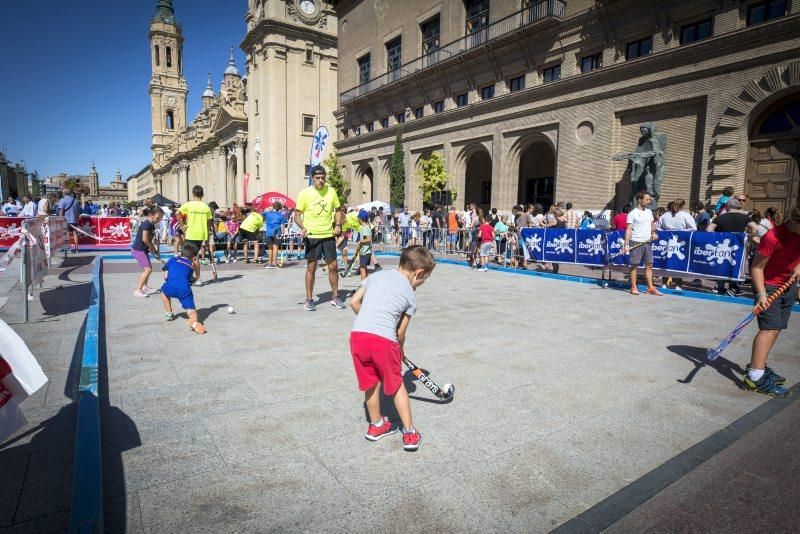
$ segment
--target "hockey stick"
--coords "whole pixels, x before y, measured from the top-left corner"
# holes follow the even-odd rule
[[[340,276],[343,278],[349,277],[351,274],[354,266],[358,260],[360,256],[360,248],[359,246],[354,254],[352,259],[351,259],[346,267],[343,272],[340,272]]]
[[[403,355],[403,361],[413,375],[441,400],[446,401],[452,400],[455,389],[455,385],[447,383],[441,388],[436,384],[419,368],[412,362]]]
[[[601,284],[604,288],[608,287],[608,283],[605,280],[605,274],[607,269],[609,273],[609,280],[611,277],[611,261],[616,258],[623,255],[628,254],[633,250],[637,248],[645,245],[654,242],[652,239],[644,242],[638,243],[632,247],[630,247],[626,251],[624,247],[620,252],[606,257],[605,264],[602,269],[601,276]]]
[[[722,342],[714,349],[707,349],[707,360],[710,361],[717,359],[724,350],[745,328],[758,314],[770,307],[777,298],[794,284],[794,280],[790,279],[773,292],[767,299],[766,303],[763,307],[756,305],[748,316],[744,318]]]

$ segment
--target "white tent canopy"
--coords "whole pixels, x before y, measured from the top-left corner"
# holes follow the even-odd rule
[[[357,206],[353,206],[351,209],[357,210],[364,209],[370,211],[374,206],[377,210],[383,207],[384,211],[389,211],[390,207],[388,203],[380,201],[370,201],[372,202],[365,203]]]

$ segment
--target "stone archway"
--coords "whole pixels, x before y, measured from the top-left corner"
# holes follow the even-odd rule
[[[517,204],[541,204],[545,212],[555,201],[555,154],[549,143],[542,141],[536,141],[531,143],[520,153],[519,162],[517,197]]]
[[[800,203],[800,116],[800,90],[796,90],[780,98],[776,98],[759,114],[750,117],[749,157],[744,190],[748,200],[746,207],[757,209],[763,213],[768,208],[773,208],[785,215]]]
[[[361,204],[374,201],[374,172],[370,163],[363,163],[357,168],[355,182],[352,187],[351,196],[355,204]]]
[[[475,202],[486,213],[491,206],[492,170],[492,162],[490,154],[482,149],[474,152],[466,161],[465,178],[465,203]]]

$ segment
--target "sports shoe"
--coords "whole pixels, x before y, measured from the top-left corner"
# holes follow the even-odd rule
[[[148,294],[154,294],[159,292],[159,290],[155,289],[145,285],[144,287],[143,285],[142,291]]]
[[[164,316],[165,320],[170,321],[174,320],[175,319],[175,315],[174,312],[165,312]]]
[[[374,266],[374,272],[377,272],[382,270],[383,269],[382,266],[376,263]]]
[[[365,437],[368,441],[377,441],[386,436],[396,433],[399,429],[399,427],[393,427],[386,416],[383,417],[383,423],[379,428],[373,424],[369,424]]]
[[[765,372],[761,379],[755,382],[746,375],[745,374],[743,382],[746,389],[770,396],[779,397],[786,397],[792,394],[790,390],[777,384],[773,378],[769,374]]]
[[[270,264],[265,264],[263,267],[263,268],[268,269],[276,269],[276,265]]]
[[[134,296],[138,298],[145,298],[149,296],[149,294],[145,292],[140,290],[136,290],[134,293]]]
[[[330,301],[332,305],[338,308],[339,309],[345,309],[346,307],[344,300],[339,297],[335,297]]]
[[[675,286],[675,288],[673,290],[674,292],[679,293],[683,293],[683,290],[681,286]]]
[[[223,256],[222,261],[227,264],[228,263],[232,260],[227,256]]]
[[[197,287],[201,287],[203,286],[203,282],[200,280],[196,280],[193,285]]]
[[[403,432],[403,436],[404,450],[409,451],[415,451],[419,448],[419,444],[422,438],[420,433],[415,430],[409,433]]]
[[[771,376],[772,379],[776,384],[781,385],[785,384],[786,380],[787,379],[777,374],[773,369],[766,365],[765,370],[765,375]],[[751,369],[750,363],[746,365],[745,375],[747,375]]]
[[[650,287],[649,289],[648,287],[647,293],[648,295],[657,296],[663,296],[663,294],[654,287]]]
[[[311,301],[310,299],[306,300],[304,305],[304,309],[308,311],[316,311],[316,306],[312,299]]]
[[[639,295],[640,293],[637,287],[633,286],[630,289],[630,294],[635,295]]]

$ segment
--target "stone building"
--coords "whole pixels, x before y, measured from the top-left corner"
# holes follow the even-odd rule
[[[126,178],[127,185],[128,201],[144,200],[153,196],[157,193],[156,189],[151,165],[147,165],[137,173]]]
[[[36,171],[32,172],[28,172],[24,162],[14,163],[8,160],[4,150],[0,150],[0,198],[4,200],[11,194],[19,197],[28,194],[34,198],[40,196],[42,192],[42,181]]]
[[[226,206],[251,200],[261,192],[278,191],[293,196],[307,184],[305,174],[314,130],[321,122],[333,128],[336,103],[336,20],[333,11],[327,3],[317,0],[249,0],[246,17],[247,33],[241,46],[246,53],[246,75],[240,75],[231,49],[230,61],[224,71],[219,91],[215,93],[210,77],[202,96],[203,108],[191,122],[187,121],[186,111],[188,88],[182,69],[184,39],[171,0],[159,0],[150,27],[150,42],[152,73],[150,84],[153,159],[152,164],[153,191],[180,202],[190,199],[191,186],[200,185],[205,188],[205,199]],[[136,199],[142,199],[137,185]]]
[[[638,143],[640,124],[652,121],[668,138],[661,205],[674,198],[711,200],[729,185],[748,195],[750,207],[774,206],[785,212],[798,202],[798,159],[800,135],[800,0],[593,1],[589,0],[422,0],[411,2],[340,0],[336,8],[339,19],[339,102],[336,143],[345,175],[352,183],[352,203],[389,197],[388,167],[398,123],[403,123],[407,204],[416,209],[422,205],[415,169],[431,151],[443,152],[459,205],[469,201],[506,210],[516,203],[570,201],[583,210],[617,209],[630,200],[631,186],[626,162],[611,161],[612,154],[632,151]]]
[[[83,195],[82,198],[91,200],[94,204],[109,204],[112,202],[128,202],[127,182],[123,181],[120,171],[118,169],[113,180],[109,185],[104,186],[100,184],[100,176],[93,162],[89,175],[76,175],[63,172],[57,175],[47,178],[46,182],[49,190],[59,193],[66,180],[78,180],[88,188],[88,194]]]

